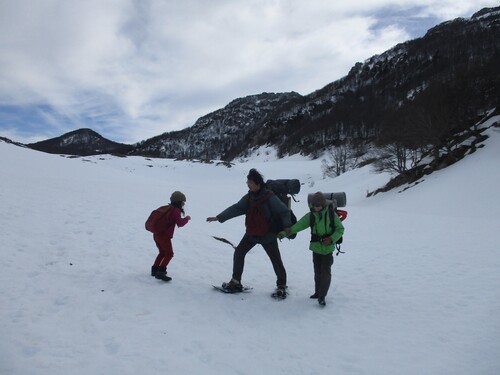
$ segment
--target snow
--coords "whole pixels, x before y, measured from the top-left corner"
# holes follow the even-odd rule
[[[260,158],[228,166],[161,159],[102,157],[71,158],[46,154],[0,142],[0,174],[2,178],[0,194],[0,287],[0,374],[12,374],[258,374],[500,374],[500,260],[497,236],[500,227],[499,176],[500,130],[491,128],[485,146],[451,167],[428,176],[418,185],[366,198],[366,193],[382,186],[389,178],[364,167],[331,180],[322,178],[321,161],[298,158],[279,160],[264,152]],[[333,283],[324,309],[308,297],[313,291],[313,271],[306,230],[294,240],[281,242],[280,247],[288,275],[290,297],[282,302],[269,298],[276,280],[270,263],[260,246],[248,253],[242,282],[253,287],[253,292],[241,295],[223,295],[210,286],[230,279],[232,263],[232,247],[211,238],[212,234],[238,243],[244,230],[242,217],[221,224],[204,221],[238,200],[246,191],[246,174],[250,168],[258,168],[266,178],[299,178],[304,185],[293,208],[298,217],[306,212],[307,193],[346,191],[348,215],[343,248],[346,252],[335,258]],[[144,230],[144,223],[151,210],[167,202],[172,191],[180,190],[187,195],[186,213],[193,218],[187,226],[177,229],[173,240],[175,255],[168,269],[173,281],[167,284],[150,277],[149,270],[157,252],[150,234]]]

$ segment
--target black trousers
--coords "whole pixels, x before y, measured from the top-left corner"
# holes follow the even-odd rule
[[[261,244],[270,259],[277,278],[276,286],[286,286],[287,277],[285,268],[283,264],[278,245],[277,240],[274,240],[269,243]],[[240,282],[244,268],[245,256],[257,243],[249,240],[245,235],[234,251],[233,260],[233,273],[232,277]]]
[[[320,297],[326,297],[330,286],[332,277],[331,272],[331,268],[334,262],[333,253],[325,255],[319,254],[313,252],[314,279],[315,283],[315,293]]]

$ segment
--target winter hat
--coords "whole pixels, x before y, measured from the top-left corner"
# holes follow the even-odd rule
[[[263,186],[265,185],[263,176],[255,169],[251,168],[253,169],[250,169],[248,176],[247,174],[247,179],[252,181],[257,184],[261,186]]]
[[[170,199],[171,202],[184,202],[186,201],[186,197],[182,192],[178,191],[174,191],[171,196]]]
[[[312,197],[311,201],[311,205],[314,206],[320,206],[325,207],[326,205],[326,200],[322,192],[316,192]]]

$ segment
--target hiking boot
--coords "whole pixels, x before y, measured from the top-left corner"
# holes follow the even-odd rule
[[[165,281],[167,282],[172,280],[173,279],[165,274],[167,273],[161,274],[163,273],[157,273],[155,276],[155,278],[160,280]]]
[[[151,276],[154,277],[155,277],[158,270],[158,267],[154,266],[152,266],[151,269]]]
[[[226,283],[227,282],[222,283],[222,288],[223,288],[228,291],[237,292],[241,292],[243,289],[242,284],[238,281],[234,279],[231,279],[230,281]]]
[[[154,276],[157,279],[164,281],[171,281],[172,279],[171,277],[167,276],[166,267],[158,267],[158,268]]]
[[[273,294],[273,296],[284,299],[287,295],[287,286],[277,286],[276,290]]]
[[[313,299],[317,299],[318,298],[318,294],[316,293],[315,293],[308,298]]]
[[[318,297],[318,301],[319,305],[324,306],[326,305],[325,298],[326,297]]]

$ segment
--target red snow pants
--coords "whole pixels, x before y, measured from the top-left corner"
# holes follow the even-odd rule
[[[174,256],[171,239],[166,233],[158,233],[154,235],[154,240],[159,251],[159,253],[154,262],[154,267],[166,267]]]

